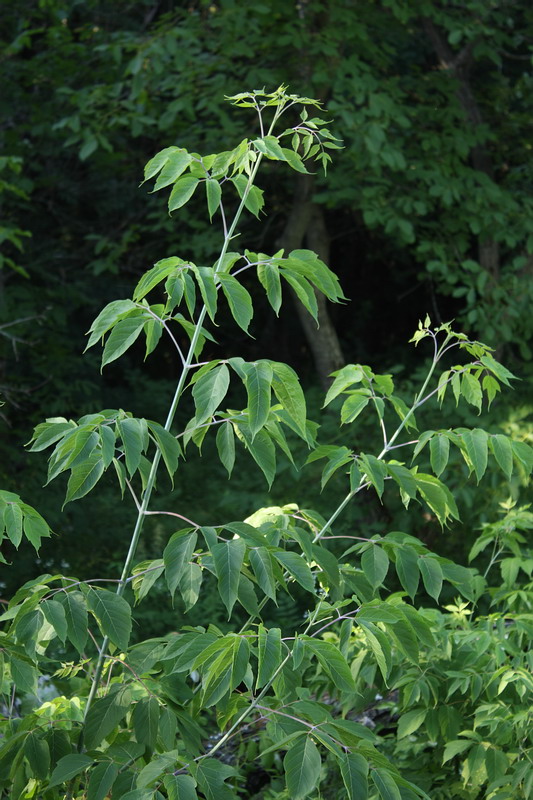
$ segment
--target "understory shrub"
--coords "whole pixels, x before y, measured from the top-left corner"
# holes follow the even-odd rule
[[[293,368],[266,358],[247,363],[236,354],[201,361],[207,345],[214,349],[218,306],[247,334],[253,315],[252,274],[277,315],[287,289],[317,319],[317,291],[334,303],[345,299],[334,273],[309,249],[268,254],[233,250],[244,211],[260,216],[264,196],[255,179],[261,166],[276,161],[302,173],[314,159],[325,166],[338,145],[314,100],[290,95],[283,86],[274,92],[256,91],[229,98],[234,105],[257,112],[258,135],[227,151],[203,156],[171,145],[155,155],[145,167],[144,181],[155,181],[154,191],[169,188],[168,212],[179,210],[196,193],[205,192],[209,217],[221,221],[220,255],[211,267],[174,256],[161,259],[141,277],[130,298],[111,301],[92,323],[87,348],[103,342],[102,368],[143,338],[147,357],[163,336],[171,338],[181,368],[166,418],[158,423],[119,409],[107,409],[73,420],[54,416],[35,428],[30,451],[49,450],[48,481],[67,475],[65,504],[87,496],[107,471],[117,476],[117,490],[136,507],[136,520],[120,576],[82,581],[64,574],[43,574],[20,587],[3,612],[0,786],[10,800],[74,798],[126,800],[337,797],[401,800],[449,798],[519,800],[533,796],[530,715],[533,558],[526,541],[533,519],[528,508],[506,502],[500,519],[485,525],[471,548],[468,566],[437,555],[408,530],[335,532],[340,513],[368,493],[395,493],[414,520],[422,513],[447,527],[460,517],[456,502],[444,479],[451,452],[458,455],[478,482],[489,468],[527,482],[533,458],[527,443],[475,426],[418,431],[416,415],[422,405],[465,402],[480,412],[514,376],[493,357],[491,348],[443,324],[434,329],[426,316],[411,341],[432,351],[429,366],[414,398],[406,399],[389,374],[376,374],[369,365],[349,364],[335,373],[324,401],[340,417],[334,445],[322,441],[316,424],[307,419],[305,396]],[[227,475],[255,463],[269,486],[276,478],[276,454],[292,462],[295,441],[305,443],[308,464],[321,463],[319,492],[335,474],[346,482],[345,499],[325,518],[288,496],[284,505],[258,509],[245,519],[221,520],[207,483],[197,486],[213,519],[207,526],[188,518],[187,508],[154,508],[156,480],[180,481],[186,453],[211,438]],[[52,533],[42,515],[15,493],[0,492],[3,534],[16,549],[24,538],[36,547]],[[145,640],[135,622],[165,594],[180,608],[178,628]],[[156,559],[137,560],[138,545],[148,516],[170,518],[177,526]],[[357,419],[371,414],[376,432],[374,448],[357,449]],[[229,393],[241,400],[231,409],[223,405]],[[177,428],[185,408],[191,417]],[[429,453],[429,472],[419,468]]]

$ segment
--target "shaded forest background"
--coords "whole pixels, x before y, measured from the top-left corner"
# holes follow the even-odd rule
[[[86,329],[105,303],[128,295],[141,274],[157,260],[173,255],[210,265],[216,257],[220,222],[208,223],[204,198],[196,198],[173,220],[159,197],[140,185],[144,163],[157,151],[173,143],[204,154],[232,147],[249,132],[249,115],[226,104],[223,97],[247,89],[287,85],[296,93],[320,98],[345,149],[334,153],[328,175],[292,176],[272,163],[263,177],[267,216],[258,224],[251,216],[242,224],[239,247],[272,253],[281,247],[314,249],[338,275],[350,304],[322,309],[318,332],[286,295],[279,319],[259,303],[249,339],[230,325],[205,357],[265,357],[286,361],[298,370],[325,441],[334,420],[319,410],[328,374],[346,362],[370,363],[377,371],[393,371],[410,397],[426,354],[406,345],[419,319],[429,313],[435,323],[453,318],[471,336],[487,342],[522,381],[513,394],[495,402],[484,426],[531,441],[531,365],[533,241],[533,8],[527,0],[466,0],[457,3],[432,0],[364,0],[232,2],[3,0],[1,25],[0,290],[0,484],[35,505],[61,537],[44,543],[39,563],[25,550],[6,576],[2,593],[39,571],[70,570],[81,578],[112,573],[122,561],[134,508],[118,501],[117,488],[106,477],[98,494],[61,510],[63,486],[43,488],[45,460],[22,450],[35,424],[50,416],[74,417],[103,408],[121,407],[151,419],[161,419],[179,368],[173,351],[162,344],[143,366],[140,346],[100,375],[97,349],[81,357]],[[327,512],[343,489],[334,482],[317,498],[318,467],[298,474],[287,461],[279,466],[285,477],[271,495],[254,469],[228,483],[206,444],[201,462],[193,455],[173,487],[162,485],[161,507],[177,509],[200,522],[247,516],[260,506],[295,502]],[[464,521],[443,535],[432,516],[368,498],[349,510],[341,524],[372,534],[385,524],[418,536],[439,553],[466,553],[481,522],[495,520],[501,500],[528,498],[517,477],[511,486],[489,473],[478,489],[466,487],[466,466],[457,459],[451,481]],[[173,527],[159,522],[152,525],[140,558],[159,552]],[[460,405],[453,421],[476,426],[475,409]],[[160,610],[152,603],[145,622],[156,633]],[[425,426],[447,427],[445,415]],[[4,544],[2,553],[8,561],[14,554]],[[370,435],[362,421],[359,436]]]

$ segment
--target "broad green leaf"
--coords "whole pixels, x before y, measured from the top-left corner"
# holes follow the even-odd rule
[[[90,328],[91,335],[85,350],[87,350],[99,341],[108,330],[121,320],[133,312],[138,315],[139,311],[135,303],[131,299],[114,300],[104,307],[93,322]],[[53,443],[50,440],[49,444]]]
[[[391,773],[387,770],[382,768],[374,768],[370,773],[372,780],[378,791],[381,800],[402,800],[402,796],[399,788]]]
[[[131,617],[131,608],[128,602],[122,597],[113,592],[103,589],[96,589],[90,588],[87,594],[87,604],[88,608],[96,619],[102,633],[122,651],[127,650],[131,633],[132,622]]]
[[[166,148],[151,159],[146,166],[144,178],[145,181],[151,178],[161,170],[153,189],[154,192],[169,185],[179,178],[192,161],[194,159],[184,149],[173,147]]]
[[[297,553],[290,551],[275,551],[273,554],[275,558],[290,574],[303,588],[314,594],[315,587],[314,578],[304,558]]]
[[[118,426],[124,449],[126,466],[131,478],[138,468],[144,448],[144,435],[146,424],[144,420],[129,417],[118,421]]]
[[[131,699],[131,693],[128,686],[123,685],[116,691],[94,702],[87,715],[85,727],[85,744],[89,750],[98,746],[106,736],[110,734],[126,715],[130,709]]]
[[[271,486],[275,476],[276,468],[276,461],[275,448],[271,438],[264,429],[259,430],[252,441],[248,426],[241,425],[233,427],[237,435],[241,434],[252,457],[263,472],[269,486]]]
[[[235,800],[235,794],[233,790],[225,784],[226,778],[236,775],[236,770],[232,767],[215,758],[208,757],[199,762],[196,776],[200,789],[205,796],[206,800]]]
[[[210,267],[198,267],[191,264],[191,268],[199,287],[201,296],[206,308],[208,315],[214,324],[218,300],[217,290],[215,282],[214,270]]]
[[[253,616],[260,616],[260,610],[257,597],[255,591],[253,582],[244,575],[242,573],[239,580],[238,595],[238,601],[249,614]]]
[[[496,434],[489,437],[489,445],[493,453],[497,463],[504,473],[507,479],[510,480],[512,476],[513,468],[513,449],[508,437],[500,434]]]
[[[169,214],[174,211],[184,206],[190,199],[193,195],[200,180],[192,175],[186,175],[176,180],[168,201],[168,208]]]
[[[50,764],[50,752],[48,743],[34,732],[30,732],[26,738],[24,744],[24,753],[29,763],[34,776],[39,780],[45,780],[48,775]]]
[[[218,580],[219,593],[228,611],[228,619],[231,615],[232,610],[237,598],[240,573],[244,558],[246,547],[244,543],[241,539],[234,539],[227,542],[222,542],[213,546],[212,553],[216,575]]]
[[[321,489],[323,489],[334,473],[342,467],[348,464],[353,464],[353,455],[351,451],[344,446],[335,447],[328,455],[328,461],[322,472],[321,479]]]
[[[363,552],[361,560],[361,567],[367,579],[368,579],[374,590],[383,583],[387,574],[389,566],[389,559],[383,548],[378,545],[374,545]]]
[[[452,758],[464,752],[470,748],[474,743],[472,740],[453,740],[446,743],[445,745],[442,764],[444,764]]]
[[[437,559],[430,556],[421,556],[418,560],[418,564],[425,588],[428,594],[437,601],[441,592],[443,579],[442,569]]]
[[[427,708],[419,708],[407,712],[407,713],[402,714],[398,722],[398,728],[397,733],[398,739],[408,736],[416,731],[421,726],[425,719],[427,714]]]
[[[282,295],[280,275],[278,266],[270,261],[263,263],[259,263],[257,267],[257,274],[260,282],[266,291],[268,301],[278,316],[282,301]]]
[[[227,301],[232,315],[239,326],[247,333],[253,315],[253,308],[251,295],[245,287],[234,277],[226,273],[218,273],[218,279],[222,287],[223,292]]]
[[[339,760],[342,778],[348,795],[349,800],[367,800],[368,794],[368,763],[360,754],[348,752]]]
[[[119,358],[136,340],[139,336],[147,319],[146,314],[140,311],[137,315],[128,317],[119,321],[113,328],[106,342],[102,356],[102,368],[106,365]]]
[[[437,434],[430,439],[430,459],[432,469],[438,478],[444,470],[448,462],[449,456],[449,448],[450,446],[449,439],[441,434]]]
[[[257,675],[256,688],[261,688],[267,684],[272,678],[275,672],[281,664],[281,630],[278,628],[272,628],[267,631],[261,623],[258,629],[258,670]]]
[[[286,160],[291,168],[301,173],[305,174],[309,174],[302,160],[298,154],[292,150],[285,148],[281,148]]]
[[[23,504],[24,518],[23,522],[24,534],[27,540],[32,544],[36,551],[39,550],[42,538],[47,538],[51,536],[51,532],[49,527],[45,520],[33,509],[26,504]]]
[[[300,275],[295,274],[287,269],[281,269],[280,274],[289,284],[304,307],[318,324],[318,306],[315,291],[309,282]]]
[[[400,487],[402,501],[407,508],[410,500],[416,498],[417,488],[416,481],[413,474],[410,469],[402,465],[390,463],[387,463],[386,467],[389,474]]]
[[[271,385],[273,373],[272,368],[269,362],[264,360],[245,364],[243,368],[245,373],[245,386],[247,394],[248,422],[252,441],[257,433],[264,425],[267,420],[270,411],[271,391]]]
[[[391,658],[391,646],[388,638],[375,624],[361,620],[356,620],[363,630],[365,638],[373,653],[384,680],[386,684],[392,663]]]
[[[187,563],[183,570],[179,586],[179,590],[185,606],[185,611],[189,611],[196,603],[199,596],[203,578],[203,570],[195,563]]]
[[[480,382],[475,376],[468,372],[466,372],[462,375],[461,384],[461,393],[466,401],[477,408],[481,413],[482,399],[482,390]]]
[[[107,469],[112,462],[115,454],[115,446],[116,438],[114,429],[108,425],[101,425],[99,431],[101,452],[104,463],[104,468]]]
[[[341,393],[349,387],[356,383],[360,383],[363,379],[364,375],[362,369],[356,365],[349,364],[333,374],[335,378],[327,393],[323,406],[326,406]]]
[[[395,566],[398,577],[403,587],[413,601],[418,589],[420,575],[419,571],[418,556],[413,547],[407,546],[403,546],[396,550],[396,559]]]
[[[60,640],[64,643],[67,637],[67,621],[64,606],[56,600],[49,599],[42,601],[40,606],[44,614],[47,621],[51,624]]]
[[[227,393],[229,387],[230,375],[228,368],[225,364],[222,364],[204,375],[194,384],[192,392],[195,404],[196,412],[196,420],[197,424],[201,424],[212,417]]]
[[[263,592],[275,602],[276,600],[276,584],[272,562],[272,557],[269,551],[264,547],[257,547],[249,550],[249,555],[250,563],[258,583]]]
[[[27,654],[33,659],[35,659],[36,652],[36,647],[38,643],[38,634],[44,620],[44,617],[40,609],[36,609],[17,618],[15,625],[15,630],[18,641],[23,644]]]
[[[298,376],[294,370],[286,364],[279,362],[270,362],[273,371],[272,384],[272,388],[278,400],[295,424],[300,435],[305,439],[307,438],[306,425],[306,403],[304,393],[299,382]]]
[[[486,470],[488,457],[488,434],[482,429],[465,430],[462,436],[463,443],[467,454],[473,466],[478,483],[483,476]]]
[[[354,421],[365,408],[371,400],[367,389],[351,392],[344,402],[341,409],[341,423],[344,424]]]
[[[270,135],[255,140],[253,144],[258,151],[264,154],[269,158],[275,160],[286,161],[287,159],[280,145],[277,137]]]
[[[436,515],[442,525],[446,522],[448,515],[458,520],[459,516],[455,501],[451,493],[443,483],[437,478],[431,475],[420,473],[416,473],[414,476],[418,489],[423,498],[431,509]]]
[[[155,583],[162,574],[164,570],[164,566],[162,558],[156,560],[146,560],[136,565],[132,572],[132,579],[131,584],[134,594],[136,604],[145,598]]]
[[[137,778],[137,787],[140,789],[145,789],[159,779],[164,773],[169,771],[175,767],[178,754],[178,750],[173,750],[162,754],[158,754],[142,768]]]
[[[204,681],[203,687],[202,702],[205,707],[209,707],[217,703],[244,680],[249,664],[250,647],[247,638],[242,636],[233,636],[230,646],[226,651],[221,653],[209,666]]]
[[[188,775],[166,775],[163,780],[164,785],[168,795],[168,800],[198,800],[198,796],[196,790],[196,784],[193,778]]]
[[[259,215],[264,205],[263,191],[256,186],[250,185],[248,179],[242,174],[231,177],[231,181],[237,190],[240,198],[244,200],[245,207],[258,219]]]
[[[86,769],[93,763],[93,759],[89,756],[84,754],[69,754],[60,759],[51,776],[50,782],[47,788],[51,788],[68,781],[79,774]]]
[[[138,302],[144,298],[154,287],[174,273],[178,267],[184,264],[183,260],[177,257],[169,257],[159,261],[149,270],[145,272],[137,284],[133,294],[133,299]]]
[[[195,549],[197,540],[197,532],[191,532],[191,528],[174,533],[165,548],[163,554],[163,559],[165,566],[165,577],[172,599],[174,596],[175,592],[181,581],[185,567],[191,559]]]
[[[216,212],[220,205],[222,192],[220,184],[216,179],[207,179],[205,183],[206,187],[206,193],[209,217],[211,222],[215,212]]]
[[[296,740],[285,756],[284,761],[284,767],[288,794],[291,800],[299,800],[308,796],[316,787],[320,778],[321,766],[321,759],[318,749],[310,736],[302,736]]]
[[[171,433],[156,422],[148,421],[148,427],[153,435],[161,452],[163,460],[170,478],[172,479],[178,467],[181,451],[180,446],[177,440]]]
[[[221,462],[227,471],[230,478],[235,461],[235,438],[232,426],[230,422],[224,422],[219,427],[216,437],[216,444],[219,457]]]
[[[306,648],[314,652],[323,668],[333,682],[336,689],[342,691],[355,692],[355,684],[348,664],[346,660],[342,655],[337,647],[332,643],[316,639],[306,640]]]
[[[29,694],[36,694],[37,690],[39,673],[30,658],[26,656],[20,658],[13,654],[10,658],[11,677],[18,691]]]
[[[4,524],[6,528],[7,536],[17,549],[22,539],[22,521],[23,517],[20,505],[14,502],[9,502],[6,507],[4,513]]]
[[[87,800],[104,800],[109,794],[118,775],[119,770],[119,766],[112,762],[104,761],[100,763],[91,771],[87,791]]]
[[[78,591],[73,591],[62,593],[57,595],[57,599],[64,607],[67,624],[67,635],[69,640],[80,654],[83,652],[87,638],[88,619],[87,608],[84,595]]]
[[[482,364],[495,375],[503,383],[508,386],[510,386],[509,380],[516,379],[516,376],[505,367],[493,358],[490,354],[486,354],[479,359]]]
[[[310,250],[299,249],[291,252],[288,258],[283,260],[285,267],[290,269],[311,282],[321,292],[334,302],[344,298],[339,282],[336,276],[317,255],[316,253]]]
[[[514,458],[521,464],[525,471],[527,476],[529,476],[533,468],[533,448],[523,441],[512,441],[512,446]]]
[[[362,454],[360,456],[360,469],[366,473],[366,477],[374,487],[377,493],[379,498],[381,498],[384,490],[384,481],[387,474],[387,465],[381,460],[372,455]]]
[[[134,708],[132,718],[134,732],[136,740],[141,744],[145,744],[151,749],[154,749],[158,733],[160,709],[159,703],[155,697],[147,697],[138,701]]]

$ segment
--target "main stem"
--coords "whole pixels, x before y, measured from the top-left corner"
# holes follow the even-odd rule
[[[142,531],[145,517],[150,502],[161,457],[161,450],[157,448],[146,484],[129,547],[116,592],[119,597],[123,595]],[[179,402],[184,389],[188,372],[194,362],[195,352],[207,312],[207,308],[204,303],[200,312],[190,344],[168,413],[165,424],[165,430],[169,431],[172,425]],[[249,176],[247,185],[231,225],[225,236],[223,246],[216,264],[215,274],[220,268],[245,206],[247,196],[253,184],[262,159],[262,154],[258,153],[257,158]],[[95,697],[101,677],[105,661],[105,656],[109,642],[109,637],[105,636],[100,647],[90,690],[85,710],[84,719],[85,721]],[[83,728],[78,747],[81,752],[83,746]],[[269,132],[270,133],[279,115],[276,113]]]

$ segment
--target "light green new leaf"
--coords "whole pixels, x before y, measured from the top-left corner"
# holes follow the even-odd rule
[[[461,393],[466,401],[477,408],[479,412],[481,412],[482,402],[482,390],[480,382],[475,376],[468,372],[466,372],[462,375],[461,384]]]
[[[144,179],[143,183],[156,175],[166,164],[172,154],[179,150],[179,149],[174,146],[165,148],[159,152],[151,159],[147,163],[144,168]]]
[[[430,439],[430,458],[431,466],[437,477],[443,472],[448,462],[450,443],[448,438],[441,434],[437,434]]]
[[[376,768],[371,771],[371,778],[379,793],[381,800],[402,800],[402,796],[399,788],[391,772],[382,768]]]
[[[442,588],[443,578],[442,568],[436,558],[428,556],[422,556],[418,558],[418,563],[426,591],[432,597],[433,597],[437,602]]]
[[[315,587],[314,578],[304,558],[297,553],[290,551],[275,551],[273,554],[275,558],[290,574],[303,588],[312,593],[314,592]]]
[[[266,292],[268,300],[277,315],[281,306],[282,298],[281,282],[279,268],[276,264],[269,261],[265,263],[259,263],[257,267],[257,275],[259,280]]]
[[[239,281],[231,275],[224,273],[218,273],[218,278],[233,317],[239,326],[246,332],[248,332],[248,328],[253,315],[253,307],[251,295]]]
[[[436,515],[442,525],[446,522],[448,515],[459,520],[459,515],[455,501],[451,493],[443,483],[437,478],[431,475],[420,473],[416,473],[414,476],[419,492],[428,505]]]
[[[227,542],[222,542],[213,546],[212,553],[215,570],[218,581],[219,593],[228,611],[228,619],[231,615],[232,610],[237,598],[240,573],[244,558],[246,547],[244,542],[240,539],[234,539]]]
[[[368,794],[368,763],[359,753],[347,753],[339,760],[342,778],[348,795],[349,800],[367,800]]]
[[[131,608],[128,602],[122,597],[113,592],[103,589],[96,589],[90,588],[87,595],[87,604],[88,608],[96,619],[102,633],[122,651],[127,650],[131,633],[132,622],[131,617]]]
[[[48,743],[34,732],[30,732],[26,738],[24,744],[24,754],[28,761],[34,776],[39,780],[44,780],[48,775],[50,764],[50,752]]]
[[[84,595],[78,591],[60,593],[57,597],[58,601],[62,604],[65,611],[67,626],[67,634],[68,638],[80,654],[82,653],[88,636],[87,630],[88,626],[88,621],[87,608]]]
[[[519,462],[525,471],[527,476],[529,476],[533,468],[533,448],[525,442],[521,441],[512,441],[512,446],[514,458]]]
[[[93,763],[93,759],[89,756],[84,754],[70,754],[61,758],[53,771],[47,788],[51,788],[70,780],[89,767]]]
[[[214,214],[220,205],[222,192],[220,184],[216,179],[207,179],[205,183],[206,187],[206,193],[209,217],[211,222]]]
[[[200,293],[208,314],[213,323],[215,323],[215,319],[218,301],[217,290],[215,280],[214,271],[212,267],[198,267],[191,264],[191,270],[195,277],[200,290]]]
[[[56,600],[50,599],[48,600],[43,600],[40,605],[47,621],[51,624],[60,640],[64,643],[67,637],[67,621],[64,606]]]
[[[79,499],[91,491],[101,477],[105,469],[105,465],[102,457],[97,453],[93,452],[84,462],[72,468],[67,487],[65,503]]]
[[[367,579],[368,579],[374,590],[383,583],[387,574],[389,566],[389,559],[384,549],[376,544],[364,551],[361,560],[361,567]]]
[[[315,788],[319,781],[321,769],[321,759],[318,749],[310,736],[303,736],[296,740],[285,756],[284,761],[284,767],[288,794],[291,800],[300,800],[310,794]]]
[[[364,377],[362,369],[356,365],[349,364],[333,374],[335,378],[326,395],[324,402],[323,407],[327,406],[331,401],[346,389],[356,383],[360,383]]]
[[[300,435],[303,439],[307,439],[306,424],[306,413],[307,415],[305,396],[296,373],[293,369],[284,363],[276,362],[270,362],[273,371],[272,384],[272,388],[278,400],[295,424]]]
[[[276,600],[276,582],[274,577],[274,573],[271,553],[264,547],[257,547],[250,550],[249,555],[250,563],[258,583],[263,592],[275,602]]]
[[[442,764],[459,754],[464,752],[470,748],[474,743],[472,740],[467,740],[453,740],[446,743],[444,750],[443,759]]]
[[[315,653],[322,667],[326,673],[331,679],[338,690],[351,692],[355,692],[355,684],[348,663],[337,647],[333,643],[315,639],[306,640],[306,647]]]
[[[244,382],[247,394],[248,423],[252,441],[257,433],[264,425],[268,418],[270,410],[271,394],[271,385],[273,374],[272,368],[269,362],[264,360],[244,364],[243,367],[245,374],[245,378]]]
[[[85,727],[85,743],[88,749],[92,749],[100,744],[105,737],[109,735],[126,715],[130,709],[131,701],[131,693],[128,686],[121,686],[118,690],[94,702],[87,715]]]
[[[280,274],[289,284],[306,310],[310,313],[314,320],[318,323],[318,306],[314,288],[305,278],[292,272],[287,269],[281,269]]]
[[[277,137],[271,135],[256,139],[253,143],[254,147],[260,152],[269,158],[275,160],[286,161],[287,159],[280,145]]]
[[[177,180],[169,197],[168,206],[169,213],[180,208],[186,204],[193,195],[200,180],[192,175],[185,175]]]
[[[181,581],[186,564],[190,561],[195,549],[197,540],[197,533],[188,529],[174,533],[163,552],[163,559],[165,566],[165,576],[172,599],[174,596],[175,592]]]
[[[216,437],[216,444],[219,457],[221,462],[227,471],[230,478],[235,461],[235,437],[232,426],[230,422],[225,422],[219,426]]]
[[[248,179],[242,174],[231,177],[231,181],[234,185],[241,199],[245,198],[244,202],[247,209],[258,219],[260,212],[264,206],[263,191],[256,186],[250,186],[246,194],[246,192],[248,185]]]
[[[203,375],[194,385],[192,392],[195,404],[196,412],[196,422],[199,425],[212,417],[227,393],[230,381],[230,374],[228,368],[225,364],[221,364],[220,366]]]
[[[109,793],[118,775],[119,770],[119,766],[113,762],[105,761],[98,764],[91,772],[87,792],[87,800],[105,800]]]
[[[478,483],[483,476],[486,470],[488,457],[488,435],[483,429],[475,429],[465,431],[462,436],[462,440],[467,454],[473,466]]]
[[[285,148],[281,148],[283,154],[286,160],[292,169],[301,173],[305,174],[309,174],[302,160],[298,154],[292,150]]]
[[[153,192],[157,191],[175,182],[183,173],[192,162],[193,157],[183,149],[173,148],[172,154],[170,153],[162,170],[154,186]]]
[[[278,628],[272,628],[267,631],[261,623],[258,629],[258,670],[257,675],[256,688],[260,688],[264,686],[269,682],[280,665],[281,661],[281,630]]]
[[[511,443],[507,436],[496,434],[489,437],[489,445],[497,463],[504,473],[507,479],[510,480],[512,476],[513,468],[513,452]]]
[[[119,321],[113,328],[106,342],[102,356],[102,368],[106,365],[119,358],[136,340],[139,336],[147,319],[147,315],[140,310],[138,314]]]
[[[361,390],[352,392],[344,402],[341,409],[341,423],[346,424],[355,420],[366,407],[370,401],[369,390],[363,389]]]

